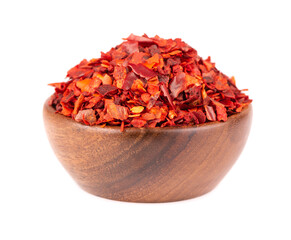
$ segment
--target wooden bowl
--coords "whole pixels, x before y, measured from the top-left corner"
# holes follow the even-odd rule
[[[227,122],[220,122],[208,123],[198,126],[171,128],[157,128],[149,129],[127,128],[124,132],[120,132],[120,127],[112,127],[86,126],[60,114],[56,114],[54,109],[45,102],[43,111],[45,127],[51,145],[56,155],[64,167],[78,184],[89,193],[102,197],[115,200],[133,202],[170,202],[188,199],[200,196],[212,190],[222,179],[238,158],[246,142],[250,130],[252,115],[252,106],[245,108],[242,112],[230,117]]]

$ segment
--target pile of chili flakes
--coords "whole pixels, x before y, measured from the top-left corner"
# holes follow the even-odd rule
[[[68,71],[67,76],[70,79],[66,82],[54,83],[48,85],[55,87],[55,92],[51,97],[49,103],[57,112],[72,118],[76,121],[89,125],[120,125],[123,132],[124,127],[147,127],[188,126],[216,121],[226,121],[229,116],[240,111],[253,101],[240,90],[236,86],[234,77],[228,77],[216,69],[215,64],[211,62],[210,57],[204,60],[197,55],[197,51],[179,39],[164,39],[157,36],[150,38],[146,35],[138,36],[131,34],[125,41],[106,53],[101,52],[101,57],[90,61],[84,60]]]

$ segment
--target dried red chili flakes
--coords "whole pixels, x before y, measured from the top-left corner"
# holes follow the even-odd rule
[[[124,80],[122,87],[123,90],[130,90],[132,85],[134,81],[134,80],[138,79],[136,75],[134,74],[136,73],[131,72],[127,74]]]
[[[98,94],[94,94],[86,103],[85,108],[89,109],[94,107],[102,98],[102,96]],[[75,105],[76,107],[76,104]]]
[[[177,97],[182,91],[186,90],[186,74],[184,72],[180,72],[175,76],[174,77],[170,85],[170,88],[173,98],[177,98]]]
[[[128,108],[123,106],[114,104],[112,100],[105,100],[105,107],[107,111],[107,115],[115,119],[121,120],[125,120],[127,119],[129,114],[128,113]]]
[[[95,111],[92,109],[88,109],[84,110],[80,110],[76,116],[75,119],[78,122],[82,122],[88,125],[92,125],[96,122],[96,118]]]
[[[152,70],[151,70],[142,64],[141,63],[137,64],[130,63],[129,65],[132,69],[132,71],[141,77],[145,78],[147,80],[156,76],[157,74]]]
[[[214,110],[212,106],[204,106],[205,108],[206,116],[209,121],[216,121],[216,115]]]
[[[55,91],[58,92],[63,92],[65,91],[67,87],[67,83],[61,82],[59,83],[52,83],[48,85],[51,86],[55,87]]]
[[[143,93],[142,95],[141,93],[141,98],[144,103],[148,103],[150,99],[151,95],[148,93]]]
[[[147,122],[146,120],[139,118],[135,118],[131,121],[131,125],[134,127],[140,128],[145,126]]]
[[[85,77],[84,78],[92,76],[93,72],[94,72],[91,66],[89,65],[87,60],[84,60],[80,62],[81,63],[72,68],[68,71],[67,76],[68,77],[71,79],[77,79],[81,77]]]
[[[49,84],[55,88],[55,93],[51,96],[49,103],[59,113],[72,118],[77,121],[89,125],[99,125],[103,127],[107,125],[121,125],[121,131],[127,127],[154,127],[183,126],[201,124],[211,121],[227,121],[228,116],[241,111],[252,102],[247,95],[237,88],[234,77],[229,78],[218,70],[209,57],[204,60],[198,55],[196,50],[191,47],[180,39],[164,39],[157,36],[151,38],[146,35],[138,36],[131,34],[124,42],[107,52],[101,52],[101,57],[92,59],[90,61],[84,60],[68,71],[67,76],[69,81]]]
[[[113,77],[115,79],[117,88],[122,88],[124,84],[125,79],[127,75],[126,68],[124,66],[120,65],[116,65],[114,68]]]
[[[78,112],[84,99],[84,95],[82,94],[80,95],[79,96],[76,102],[75,101],[74,109],[72,113],[74,115],[76,115]]]
[[[204,113],[202,112],[204,111],[199,110],[197,111],[193,111],[193,113],[197,118],[200,124],[207,122],[206,121],[206,117]]]
[[[112,85],[101,85],[96,89],[96,93],[97,92],[103,96],[105,96],[109,94],[115,94],[113,93],[117,92],[117,87]]]

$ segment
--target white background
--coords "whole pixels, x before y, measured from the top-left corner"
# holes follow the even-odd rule
[[[291,20],[289,1],[158,1],[96,1],[0,1],[0,64],[1,68],[0,119],[1,152],[0,169],[0,239],[193,239],[291,239],[291,177],[290,136],[291,46],[290,28]],[[100,51],[106,51],[121,42],[121,38],[126,37],[131,33],[139,35],[146,33],[150,36],[159,35],[165,38],[181,38],[196,49],[204,59],[210,55],[220,70],[230,76],[235,75],[239,88],[248,88],[254,109],[253,125],[246,147],[235,165],[215,190],[204,196],[193,200],[164,204],[143,204],[123,203],[102,199],[88,194],[79,188],[59,163],[50,146],[43,127],[42,106],[46,98],[53,93],[53,88],[46,86],[52,82],[63,81],[67,70],[85,58],[99,57]]]

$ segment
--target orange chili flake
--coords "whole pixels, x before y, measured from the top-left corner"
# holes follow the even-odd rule
[[[147,92],[144,87],[144,86],[143,82],[139,79],[138,79],[134,80],[134,81],[132,85],[131,90],[134,91]]]
[[[91,81],[92,80],[88,78],[86,79],[85,79],[81,81],[76,82],[77,87],[81,89],[82,92],[88,92],[90,91],[90,87],[89,85]]]
[[[62,109],[60,113],[66,116],[71,116],[71,115],[73,111],[72,109],[67,107],[63,102],[59,103],[62,105]]]
[[[101,82],[102,80],[102,84],[107,85],[111,85],[112,84],[112,80],[110,76],[107,74],[106,74],[102,77]]]
[[[82,93],[78,98],[76,102],[75,101],[74,109],[72,113],[73,115],[74,113],[74,115],[78,113],[79,110],[84,99],[84,95]]]
[[[174,110],[170,110],[168,114],[168,115],[170,119],[175,119],[173,118],[178,116],[177,115],[175,111]]]
[[[148,93],[143,93],[141,96],[142,101],[146,103],[148,103],[150,99],[151,95]]]
[[[247,95],[237,88],[235,78],[227,76],[219,71],[209,57],[204,60],[198,55],[196,50],[191,47],[180,39],[164,39],[157,36],[151,38],[146,35],[138,36],[132,34],[119,45],[105,53],[101,52],[101,58],[94,58],[89,61],[83,60],[67,72],[68,82],[51,83],[49,85],[55,88],[55,92],[48,103],[59,113],[72,118],[76,121],[89,125],[99,125],[103,128],[107,125],[119,125],[121,131],[128,127],[145,127],[188,126],[205,123],[211,121],[226,121],[230,115],[240,112],[252,102]]]
[[[144,64],[145,66],[151,69],[152,68],[155,66],[157,66],[160,62],[160,55],[156,53],[155,53],[152,57],[146,60]]]
[[[107,105],[107,112],[108,116],[113,117],[111,118],[122,120],[126,120],[128,117],[128,111],[126,107],[114,104],[113,102],[109,102]]]
[[[157,84],[149,82],[148,84],[147,91],[148,93],[152,95],[158,92],[160,88],[159,84]]]

